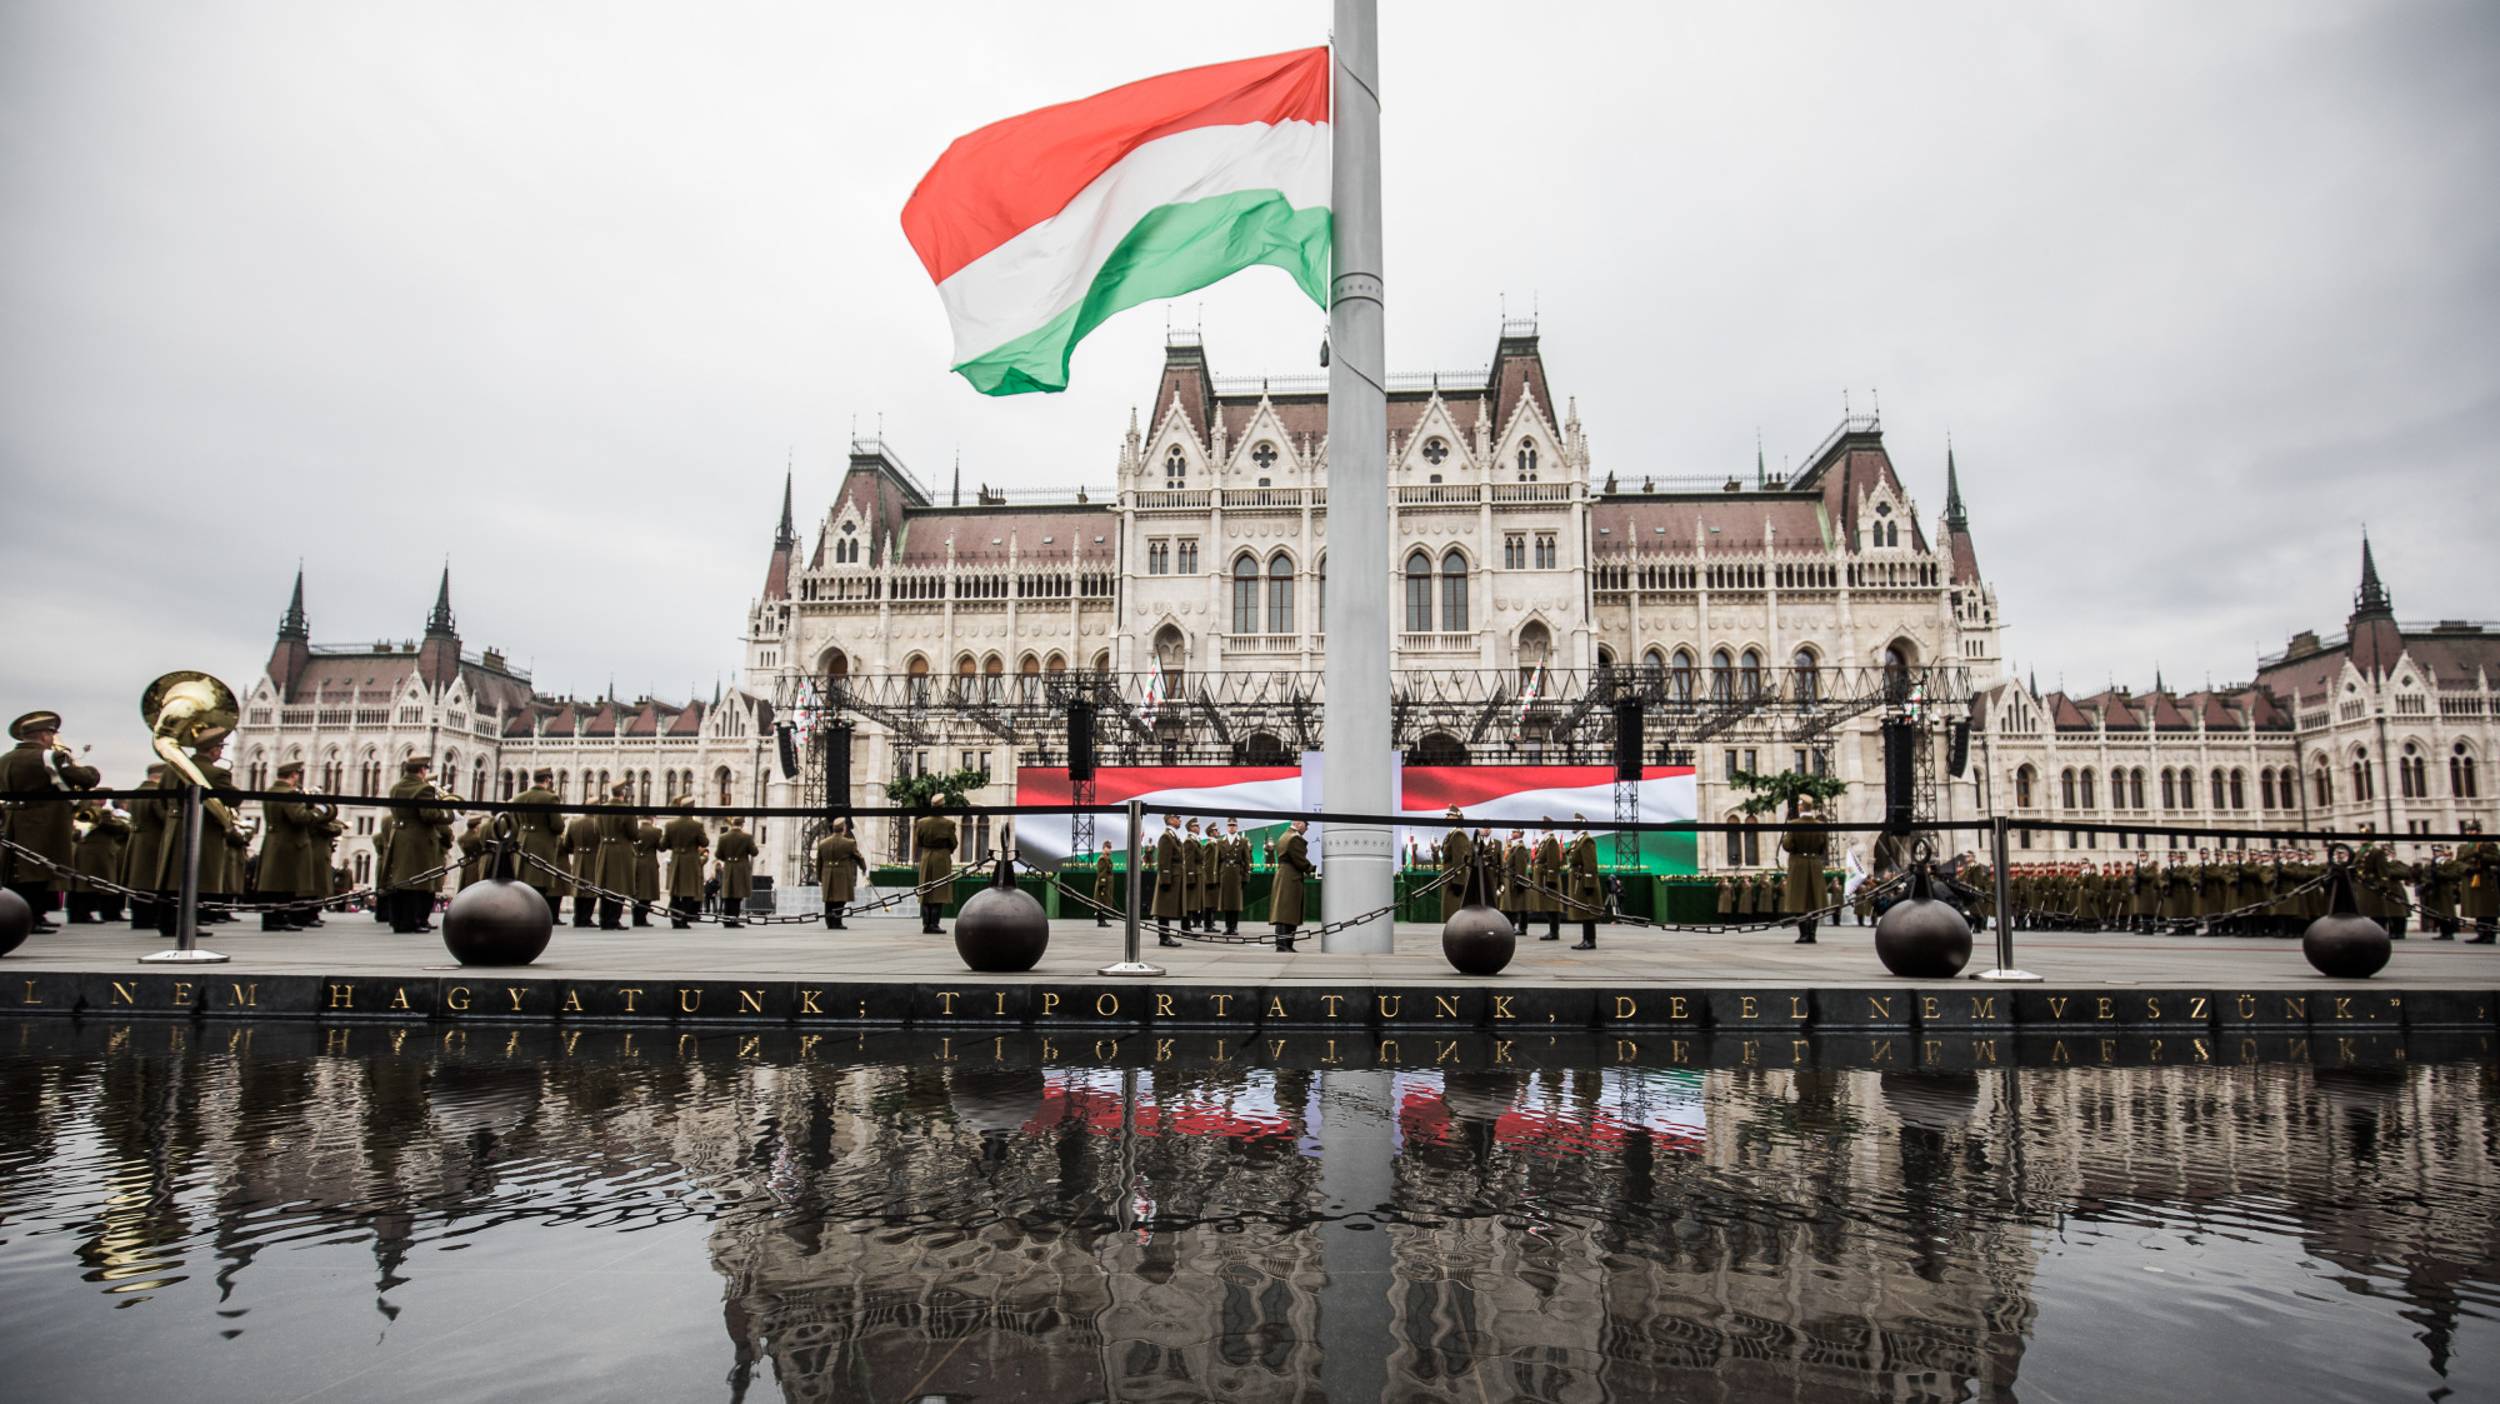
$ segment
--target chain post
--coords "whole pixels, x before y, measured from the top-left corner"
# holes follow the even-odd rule
[[[1144,821],[1143,801],[1132,799],[1126,803],[1126,851],[1127,869],[1125,885],[1123,959],[1100,968],[1098,973],[1107,976],[1150,977],[1164,975],[1164,968],[1143,960],[1141,946],[1141,884],[1139,880],[1139,844]]]
[[[1974,979],[2014,982],[2038,982],[2042,977],[2014,967],[2012,910],[2010,900],[2010,881],[2007,873],[2008,851],[2008,825],[2004,815],[1991,816],[1991,855],[1996,917],[1996,968],[1977,974]]]
[[[205,817],[203,791],[196,783],[182,786],[180,803],[181,839],[181,865],[177,896],[176,948],[140,957],[142,963],[198,964],[227,962],[228,956],[197,948],[197,922],[200,887],[199,869]]]

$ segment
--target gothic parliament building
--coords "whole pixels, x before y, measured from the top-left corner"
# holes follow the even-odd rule
[[[1676,478],[1597,465],[1575,404],[1551,392],[1535,322],[1507,321],[1484,370],[1393,378],[1390,392],[1393,668],[1403,673],[1497,679],[1493,698],[1569,690],[1616,669],[1681,698],[1835,696],[1849,677],[1902,669],[1954,680],[1960,695],[1919,700],[1972,724],[1967,770],[1937,774],[1925,807],[1940,819],[2004,812],[2040,823],[2025,839],[2035,862],[2094,858],[2120,837],[2056,831],[2057,821],[2440,832],[2495,821],[2491,766],[2500,738],[2500,625],[2400,622],[2364,542],[2357,601],[2341,635],[2298,634],[2245,685],[2188,692],[2043,693],[2004,666],[1998,602],[1981,569],[1950,453],[1944,507],[1931,533],[1895,470],[1876,418],[1848,418],[1793,475]],[[821,790],[782,775],[776,723],[821,720],[805,680],[886,680],[916,699],[1037,688],[1073,669],[1143,679],[1158,699],[1252,677],[1320,676],[1328,573],[1326,377],[1219,377],[1195,332],[1170,336],[1150,413],[1119,440],[1114,490],[1039,502],[983,489],[941,500],[881,439],[859,439],[811,541],[798,532],[787,482],[734,689],[683,703],[543,694],[495,648],[471,654],[459,638],[446,570],[420,640],[336,645],[312,644],[301,575],[228,756],[254,789],[285,759],[303,759],[318,791],[384,794],[405,756],[430,753],[461,795],[506,798],[546,766],[569,801],[629,778],[643,800],[774,806],[821,802]],[[1840,817],[1876,819],[1883,794],[1878,712],[1867,709],[1819,729],[1733,726],[1686,746],[1702,818],[1733,817],[1733,771],[1816,767],[1851,783]],[[853,803],[882,805],[885,781],[915,769],[987,768],[977,803],[1012,803],[1018,753],[979,710],[933,705],[899,726],[865,708],[853,720]],[[801,883],[803,820],[761,823],[766,872]],[[359,881],[371,873],[373,810],[342,848]],[[1470,736],[1434,734],[1429,760],[1470,760]],[[1261,734],[1240,759],[1288,762],[1293,746]],[[1778,857],[1705,843],[1709,868]],[[863,833],[886,858],[899,836],[874,825]],[[972,824],[964,856],[985,855],[992,836]]]

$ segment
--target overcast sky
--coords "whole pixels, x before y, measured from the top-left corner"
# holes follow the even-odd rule
[[[316,641],[415,636],[447,557],[466,644],[503,647],[549,691],[704,692],[733,668],[791,461],[803,520],[830,500],[851,428],[877,425],[924,476],[1024,487],[1108,483],[1130,406],[1152,392],[1165,314],[1132,311],[1082,345],[1069,394],[984,400],[947,372],[947,323],[896,222],[913,182],[952,137],[993,119],[1153,73],[1323,41],[1323,0],[1217,8],[1169,4],[145,3],[13,0],[0,7],[0,498],[7,504],[0,717],[52,705],[123,781],[144,744],[135,701],[148,678],[179,665],[256,678],[300,556]],[[1880,394],[1890,448],[1929,521],[1941,508],[1947,431],[2015,659],[2048,686],[2242,679],[2295,628],[2341,626],[2365,519],[2403,618],[2500,616],[2500,7],[2474,0],[1556,5],[1388,2],[1382,24],[1391,369],[1474,369],[1489,359],[1501,306],[1539,311],[1555,391],[1578,397],[1600,475],[1750,469],[1758,431],[1775,468]],[[1178,307],[1221,373],[1310,372],[1323,319],[1275,270],[1255,270]]]

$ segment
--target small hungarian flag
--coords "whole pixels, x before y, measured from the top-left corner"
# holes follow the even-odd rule
[[[985,395],[1061,391],[1075,344],[1114,314],[1143,302],[1185,294],[1262,263],[1283,268],[1314,301],[1326,307],[1330,247],[1329,51],[1321,47],[1166,74],[992,124],[955,140],[923,178],[902,211],[903,229],[941,294],[955,334],[955,370]]]

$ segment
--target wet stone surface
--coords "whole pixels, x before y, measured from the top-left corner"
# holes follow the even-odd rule
[[[1167,1020],[1055,1030],[974,1022],[897,1032],[800,1019],[750,1028],[705,1018],[729,980],[668,1019],[621,1024],[365,1014],[337,1020],[65,1018],[0,1020],[0,1266],[13,1398],[470,1400],[522,1397],[1032,1401],[1253,1399],[2474,1398],[2500,1389],[2500,1084],[2490,1032],[2388,1024],[2171,1027],[2153,1017],[2027,1028],[1941,1005],[1916,1028],[1662,1023],[1569,1031],[1408,1023],[1415,987],[1372,987],[1374,1027],[1288,1018],[1250,1029]],[[1954,986],[1894,991],[1902,1000],[1969,998]]]

